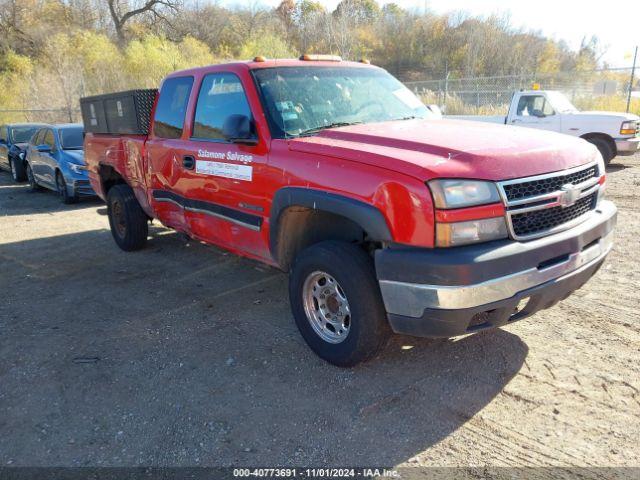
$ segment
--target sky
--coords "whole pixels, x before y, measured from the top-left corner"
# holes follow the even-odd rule
[[[461,0],[395,0],[394,2],[406,9],[424,9],[425,5],[430,9],[438,13],[444,13],[453,10],[465,10],[474,15],[486,16],[496,13],[509,12],[514,26],[540,31],[544,34],[558,40],[565,40],[571,48],[577,49],[583,37],[596,35],[608,50],[602,59],[614,67],[631,66],[634,46],[640,44],[640,2],[636,0],[621,2],[586,0]],[[329,9],[334,9],[340,0],[319,0]],[[260,2],[274,7],[279,4],[279,0],[261,0]],[[382,0],[377,0],[381,5],[389,2]]]

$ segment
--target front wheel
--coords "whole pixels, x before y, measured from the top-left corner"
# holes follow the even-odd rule
[[[605,164],[607,167],[611,161],[615,156],[615,152],[613,147],[610,142],[603,138],[597,137],[587,139],[588,142],[594,145],[598,149],[602,156]]]
[[[23,182],[26,178],[24,167],[22,161],[14,159],[9,159],[12,177],[15,182]]]
[[[148,234],[148,219],[137,200],[133,191],[127,184],[119,184],[112,187],[109,191],[107,197],[107,205],[109,221],[112,234],[115,241],[120,248],[125,251],[132,251],[142,249],[146,243]]]
[[[29,191],[34,192],[39,191],[40,187],[37,182],[34,175],[31,167],[29,163],[27,163],[26,168],[26,174],[29,186]]]
[[[64,204],[73,204],[78,202],[78,195],[69,195],[68,190],[65,179],[61,172],[58,171],[56,175],[56,184],[58,192]]]
[[[309,247],[299,254],[294,263],[289,278],[290,303],[296,324],[306,342],[316,354],[332,364],[343,367],[349,367],[372,358],[385,344],[391,333],[376,277],[372,259],[365,251],[353,244],[335,241],[327,241]]]

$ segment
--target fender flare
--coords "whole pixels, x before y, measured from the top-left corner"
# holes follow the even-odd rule
[[[381,211],[372,205],[346,196],[307,188],[295,187],[284,187],[277,191],[273,198],[270,214],[270,235],[269,244],[272,255],[277,258],[278,240],[281,214],[288,208],[298,206],[340,215],[352,221],[361,227],[373,241],[389,242],[393,239],[385,218]]]

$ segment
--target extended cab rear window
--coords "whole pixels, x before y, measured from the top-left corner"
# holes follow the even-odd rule
[[[193,77],[174,77],[166,80],[163,84],[155,113],[154,128],[154,135],[158,137],[172,139],[180,138],[182,135],[186,110],[193,82]]]

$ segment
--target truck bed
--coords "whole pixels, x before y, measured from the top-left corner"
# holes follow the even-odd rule
[[[120,135],[100,134],[88,132],[85,137],[85,159],[92,183],[97,194],[104,200],[106,199],[106,192],[100,178],[100,169],[111,168],[125,175],[129,184],[133,189],[141,205],[145,211],[150,212],[146,191],[144,171],[146,160],[144,153],[145,144],[147,139],[147,135]]]

